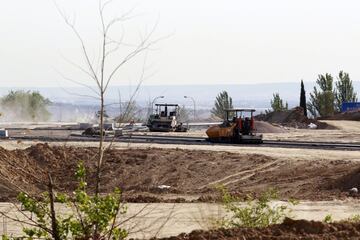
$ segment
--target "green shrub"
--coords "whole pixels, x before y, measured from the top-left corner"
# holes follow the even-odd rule
[[[10,91],[7,95],[0,98],[0,103],[3,112],[4,110],[4,115],[7,119],[11,118],[15,118],[20,119],[26,121],[48,121],[51,115],[47,107],[51,105],[51,101],[43,96],[37,91],[28,91],[18,90],[16,91]]]
[[[30,222],[29,226],[23,228],[23,236],[19,237],[13,237],[3,236],[3,239],[9,240],[14,239],[94,239],[107,239],[118,240],[125,239],[129,233],[116,221],[117,216],[126,213],[126,207],[122,205],[121,193],[118,188],[112,193],[100,196],[92,196],[87,194],[87,184],[85,181],[85,167],[80,163],[75,175],[79,182],[77,188],[72,195],[61,193],[53,194],[50,190],[41,195],[40,200],[29,196],[25,193],[20,193],[18,199],[22,205],[23,209],[31,213],[31,216],[36,216]],[[54,201],[70,209],[64,213],[55,209],[57,214],[52,211]],[[50,193],[54,195],[53,202],[52,200]]]
[[[221,192],[222,190],[223,202],[225,208],[231,215],[230,219],[226,219],[222,220],[222,225],[225,227],[266,227],[273,224],[277,224],[283,221],[285,217],[289,217],[291,210],[285,205],[272,205],[270,201],[278,199],[277,192],[273,189],[271,189],[261,194],[261,195],[258,199],[254,199],[251,195],[248,195],[245,203],[240,201],[240,199],[235,197],[231,196],[226,189],[220,188]],[[293,200],[290,204],[296,204]]]
[[[353,223],[360,223],[360,215],[358,214],[354,214],[356,215],[353,215],[346,219],[345,221]]]
[[[327,215],[326,215],[323,221],[323,222],[328,223],[332,223],[333,221],[332,216],[333,215],[329,214]]]

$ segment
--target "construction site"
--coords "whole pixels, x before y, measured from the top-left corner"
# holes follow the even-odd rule
[[[0,78],[0,236],[4,240],[241,240],[360,239],[360,95],[359,46],[360,4],[357,0],[339,1],[289,1],[283,0],[259,1],[154,0],[150,1],[82,0],[74,1],[55,0],[51,1],[3,1],[0,17]]]
[[[145,206],[149,209],[145,217],[138,216],[132,223],[137,230],[130,236],[140,238],[159,237],[168,237],[195,230],[208,230],[210,221],[226,216],[226,212],[221,206],[222,197],[217,187],[222,185],[233,195],[243,199],[249,194],[257,196],[269,189],[276,189],[279,195],[277,201],[286,202],[294,198],[301,203],[293,208],[293,219],[300,219],[321,221],[329,214],[335,220],[342,220],[351,217],[359,211],[358,194],[357,189],[360,184],[359,175],[360,125],[359,121],[343,120],[321,120],[316,122],[321,128],[314,129],[307,126],[311,123],[297,113],[298,108],[286,113],[272,114],[268,119],[254,120],[263,117],[250,115],[249,120],[254,121],[246,131],[239,130],[238,135],[254,136],[256,140],[238,136],[234,141],[214,141],[210,139],[219,123],[200,123],[188,124],[188,129],[176,132],[177,126],[166,121],[169,131],[164,131],[164,125],[159,131],[134,124],[121,125],[116,129],[114,123],[105,130],[104,142],[112,147],[105,151],[100,190],[103,194],[109,193],[117,186],[123,191],[123,200],[128,204],[130,212]],[[47,173],[51,175],[58,191],[73,192],[78,184],[74,176],[79,161],[83,161],[88,171],[87,178],[90,192],[94,192],[96,168],[95,158],[97,154],[99,137],[96,127],[88,131],[89,124],[67,123],[2,123],[1,127],[6,129],[6,135],[0,143],[1,178],[0,187],[2,208],[10,207],[5,203],[16,201],[19,192],[25,192],[35,196],[47,190]],[[247,239],[256,239],[261,236],[265,237],[276,236],[278,231],[282,232],[284,239],[311,236],[311,239],[322,239],[328,236],[351,236],[358,225],[341,225],[342,231],[325,230],[336,226],[319,226],[311,222],[289,220],[283,224],[266,230],[233,230],[242,232]],[[225,232],[214,230],[214,233],[196,232],[194,236],[182,237],[170,239],[197,239],[202,237],[212,239],[233,234],[234,238],[229,237],[225,239],[236,239],[236,232]],[[14,233],[19,230],[19,226],[4,218],[3,232]],[[232,118],[219,125],[222,130],[232,126],[233,119],[245,119],[232,114]],[[246,109],[240,109],[236,112],[253,112]],[[170,117],[175,120],[176,113],[172,112]],[[150,119],[161,119],[152,115]],[[233,126],[238,126],[236,120]]]

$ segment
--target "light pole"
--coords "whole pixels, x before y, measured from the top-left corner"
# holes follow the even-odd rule
[[[196,103],[193,97],[189,96],[184,96],[184,98],[189,98],[193,101],[194,111],[194,122],[196,119]]]
[[[151,103],[151,113],[149,114],[153,114],[153,106],[156,100],[162,98],[164,98],[164,96],[158,96],[156,97],[155,97]]]

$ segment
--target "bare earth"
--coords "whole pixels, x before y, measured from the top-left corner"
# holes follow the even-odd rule
[[[199,201],[211,201],[217,198],[215,187],[219,185],[225,186],[235,194],[242,195],[251,192],[259,193],[270,188],[278,188],[281,198],[290,198],[320,200],[348,197],[347,190],[352,187],[358,187],[357,176],[357,171],[360,166],[359,152],[330,151],[287,149],[228,147],[198,146],[188,150],[188,146],[178,146],[174,149],[167,145],[167,149],[163,148],[145,147],[118,148],[110,150],[104,155],[106,163],[103,172],[102,192],[108,192],[117,187],[123,189],[130,199],[140,194],[148,195],[166,199],[169,194],[186,199],[187,195],[200,197]],[[15,197],[17,192],[21,189],[35,194],[45,190],[43,185],[46,181],[46,173],[50,172],[53,176],[55,182],[60,190],[71,191],[77,186],[73,175],[78,161],[84,161],[89,170],[89,182],[92,187],[94,176],[95,160],[97,149],[93,147],[76,147],[69,146],[59,146],[44,144],[35,145],[25,149],[18,149],[12,150],[0,149],[1,173],[0,188],[2,199],[6,201]],[[132,201],[155,201],[151,198],[136,199]],[[160,185],[171,186],[167,191],[159,189]]]
[[[295,198],[304,201],[311,201],[297,209],[297,218],[321,220],[327,212],[337,209],[333,214],[339,218],[358,213],[358,196],[349,194],[349,188],[360,187],[360,153],[355,151],[273,148],[257,146],[235,146],[138,144],[115,143],[112,150],[105,155],[106,162],[103,174],[102,192],[108,192],[117,187],[123,188],[125,199],[130,202],[140,203],[168,202],[155,206],[168,207],[167,213],[172,212],[175,205],[181,214],[198,205],[185,205],[198,203],[178,203],[182,202],[203,202],[207,203],[220,200],[215,186],[224,185],[233,193],[241,197],[251,192],[256,195],[270,188],[278,189],[281,199]],[[59,191],[71,191],[77,186],[73,175],[77,161],[84,161],[88,169],[88,179],[91,190],[94,182],[94,155],[96,158],[97,142],[73,142],[44,144],[36,141],[23,141],[1,140],[0,145],[0,195],[2,201],[13,201],[19,191],[25,191],[34,194],[45,191],[46,173],[51,173]],[[270,238],[280,233],[289,238],[297,239],[302,236],[311,239],[334,239],[360,236],[360,228],[357,224],[332,225],[304,222],[288,222],[284,225],[263,230],[251,230],[243,229],[226,232],[211,232],[214,237],[231,236],[227,239],[236,239],[244,236],[249,240],[252,236]],[[336,130],[287,129],[276,127],[277,131],[264,133],[264,139],[342,142],[360,143],[360,122],[348,121],[325,121],[329,124],[336,126]],[[206,228],[206,226],[192,225],[188,215],[186,219],[177,219],[176,223],[183,223],[177,230],[168,225],[158,236],[167,236],[177,234],[183,231],[190,231],[195,228]],[[173,239],[211,239],[207,232],[196,232],[191,235],[184,235]],[[191,131],[183,135],[205,137],[204,131]],[[324,200],[331,200],[330,205],[320,213],[316,211],[324,206]],[[217,205],[215,210],[204,210],[205,214],[216,213]],[[42,134],[52,135],[52,131],[42,130]],[[169,186],[169,189],[159,189],[161,185]],[[314,229],[323,229],[316,233]],[[203,224],[208,221],[197,221]],[[351,207],[347,206],[350,201]],[[269,126],[263,125],[271,130]],[[161,217],[166,219],[167,215]]]
[[[258,193],[272,187],[278,188],[282,198],[294,197],[300,199],[324,199],[343,198],[348,196],[347,190],[353,187],[360,187],[355,178],[359,165],[360,153],[353,151],[273,148],[256,146],[252,147],[236,146],[176,145],[121,143],[115,143],[112,150],[108,153],[105,177],[104,189],[105,193],[117,186],[122,187],[128,195],[130,201],[164,201],[170,198],[181,198],[189,200],[213,201],[216,196],[214,188],[218,185],[223,185],[239,195],[250,192]],[[60,184],[60,188],[71,191],[74,187],[73,173],[77,161],[82,160],[87,162],[91,173],[94,167],[93,157],[96,153],[97,142],[70,142],[33,146],[37,141],[9,141],[5,140],[0,142],[2,149],[0,159],[2,166],[0,188],[3,192],[1,195],[3,200],[13,199],[21,188],[36,192],[40,192],[44,174],[48,171],[53,172]],[[274,133],[264,133],[265,139],[328,141],[337,141],[356,142],[360,135],[360,123],[353,121],[326,121],[331,125],[337,126],[337,130],[283,129]],[[181,135],[196,136],[204,136],[204,131],[190,131]],[[263,124],[262,128],[273,131],[275,127],[268,124]],[[43,134],[53,134],[49,130],[35,130]],[[170,186],[169,190],[158,190],[160,185]],[[22,175],[17,175],[19,168]],[[146,196],[138,198],[138,194]],[[175,135],[180,133],[170,133]]]

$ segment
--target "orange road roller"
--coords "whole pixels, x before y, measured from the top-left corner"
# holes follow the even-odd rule
[[[219,125],[210,127],[206,132],[209,142],[224,143],[247,144],[260,144],[263,142],[262,135],[256,134],[254,115],[255,109],[244,109],[225,109],[225,117],[223,123]]]

